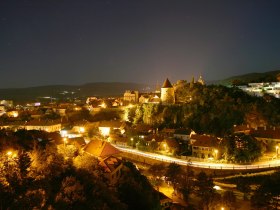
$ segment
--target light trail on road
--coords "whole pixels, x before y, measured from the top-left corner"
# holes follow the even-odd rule
[[[116,148],[123,152],[137,155],[148,158],[153,159],[164,162],[173,163],[186,166],[188,165],[193,167],[202,168],[214,169],[227,170],[244,170],[263,169],[279,167],[280,167],[280,162],[278,161],[270,161],[272,162],[267,161],[262,163],[257,164],[245,165],[232,164],[220,163],[198,162],[200,161],[190,161],[167,156],[158,154],[141,151],[135,149],[125,148],[114,145]]]

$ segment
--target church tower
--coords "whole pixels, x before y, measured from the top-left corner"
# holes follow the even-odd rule
[[[174,89],[169,80],[167,79],[166,79],[163,84],[162,88],[161,89],[161,102],[164,104],[174,104],[175,102],[175,96]]]
[[[198,78],[197,83],[200,83],[201,85],[205,85],[205,82],[201,75],[200,74],[199,80]]]

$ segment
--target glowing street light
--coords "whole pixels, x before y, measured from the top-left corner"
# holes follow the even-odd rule
[[[13,151],[7,151],[6,155],[9,157],[11,157],[13,153],[11,152]]]
[[[216,160],[218,157],[218,150],[216,149],[214,150],[215,156]]]
[[[17,156],[18,155],[14,152],[10,150],[6,152],[6,154],[8,158],[8,160],[11,158],[16,158]]]
[[[65,147],[68,142],[67,138],[65,137],[63,138],[64,146]]]
[[[80,133],[84,133],[85,132],[85,128],[84,127],[80,127],[79,130]]]
[[[278,158],[278,152],[279,146],[278,145],[274,148],[276,148],[276,158]]]
[[[165,143],[163,145],[165,151],[167,148],[167,144]]]
[[[100,106],[100,107],[105,108],[107,107],[105,103],[103,102]]]

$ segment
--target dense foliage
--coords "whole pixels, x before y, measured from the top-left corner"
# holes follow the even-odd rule
[[[49,139],[48,134],[40,131],[30,131],[22,130],[15,133],[3,131],[0,132],[1,143],[0,160],[0,205],[1,209],[101,209],[138,209],[155,209],[159,209],[159,203],[158,195],[153,189],[147,180],[132,164],[126,163],[120,180],[113,187],[106,178],[104,168],[99,165],[99,161],[94,157],[81,152],[73,145],[54,144],[44,140],[38,141],[37,137]]]
[[[250,162],[256,160],[261,154],[261,146],[260,142],[256,140],[256,139],[249,135],[241,134],[237,135],[235,135],[227,136],[224,142],[225,142],[225,149],[224,158],[229,161],[234,161],[234,162],[238,161],[243,162]]]
[[[254,207],[258,209],[278,209],[279,207],[280,184],[280,175],[279,171],[273,174],[265,179],[263,179],[263,181],[260,186],[256,190],[251,198],[251,202]]]
[[[145,104],[139,105],[129,111],[128,119],[135,124],[140,123],[146,123],[160,128],[165,127],[188,127],[199,133],[203,133],[212,134],[218,136],[223,136],[231,133],[234,125],[247,124],[252,126],[263,125],[279,125],[280,119],[280,100],[271,96],[266,95],[261,98],[250,96],[237,88],[228,88],[224,86],[217,86],[215,85],[205,86],[198,84],[186,83],[186,84],[177,88],[175,93],[176,99],[180,104],[173,105],[153,104]]]

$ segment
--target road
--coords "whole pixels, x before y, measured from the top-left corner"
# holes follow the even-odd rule
[[[256,169],[262,169],[280,167],[280,161],[278,160],[260,162],[248,165],[229,164],[225,163],[216,163],[208,162],[190,161],[176,158],[158,154],[141,151],[134,149],[129,148],[125,148],[114,145],[116,148],[123,152],[137,155],[153,159],[164,162],[175,163],[181,165],[191,165],[192,167],[203,168],[215,169],[228,170],[246,170],[251,169],[249,170]]]

